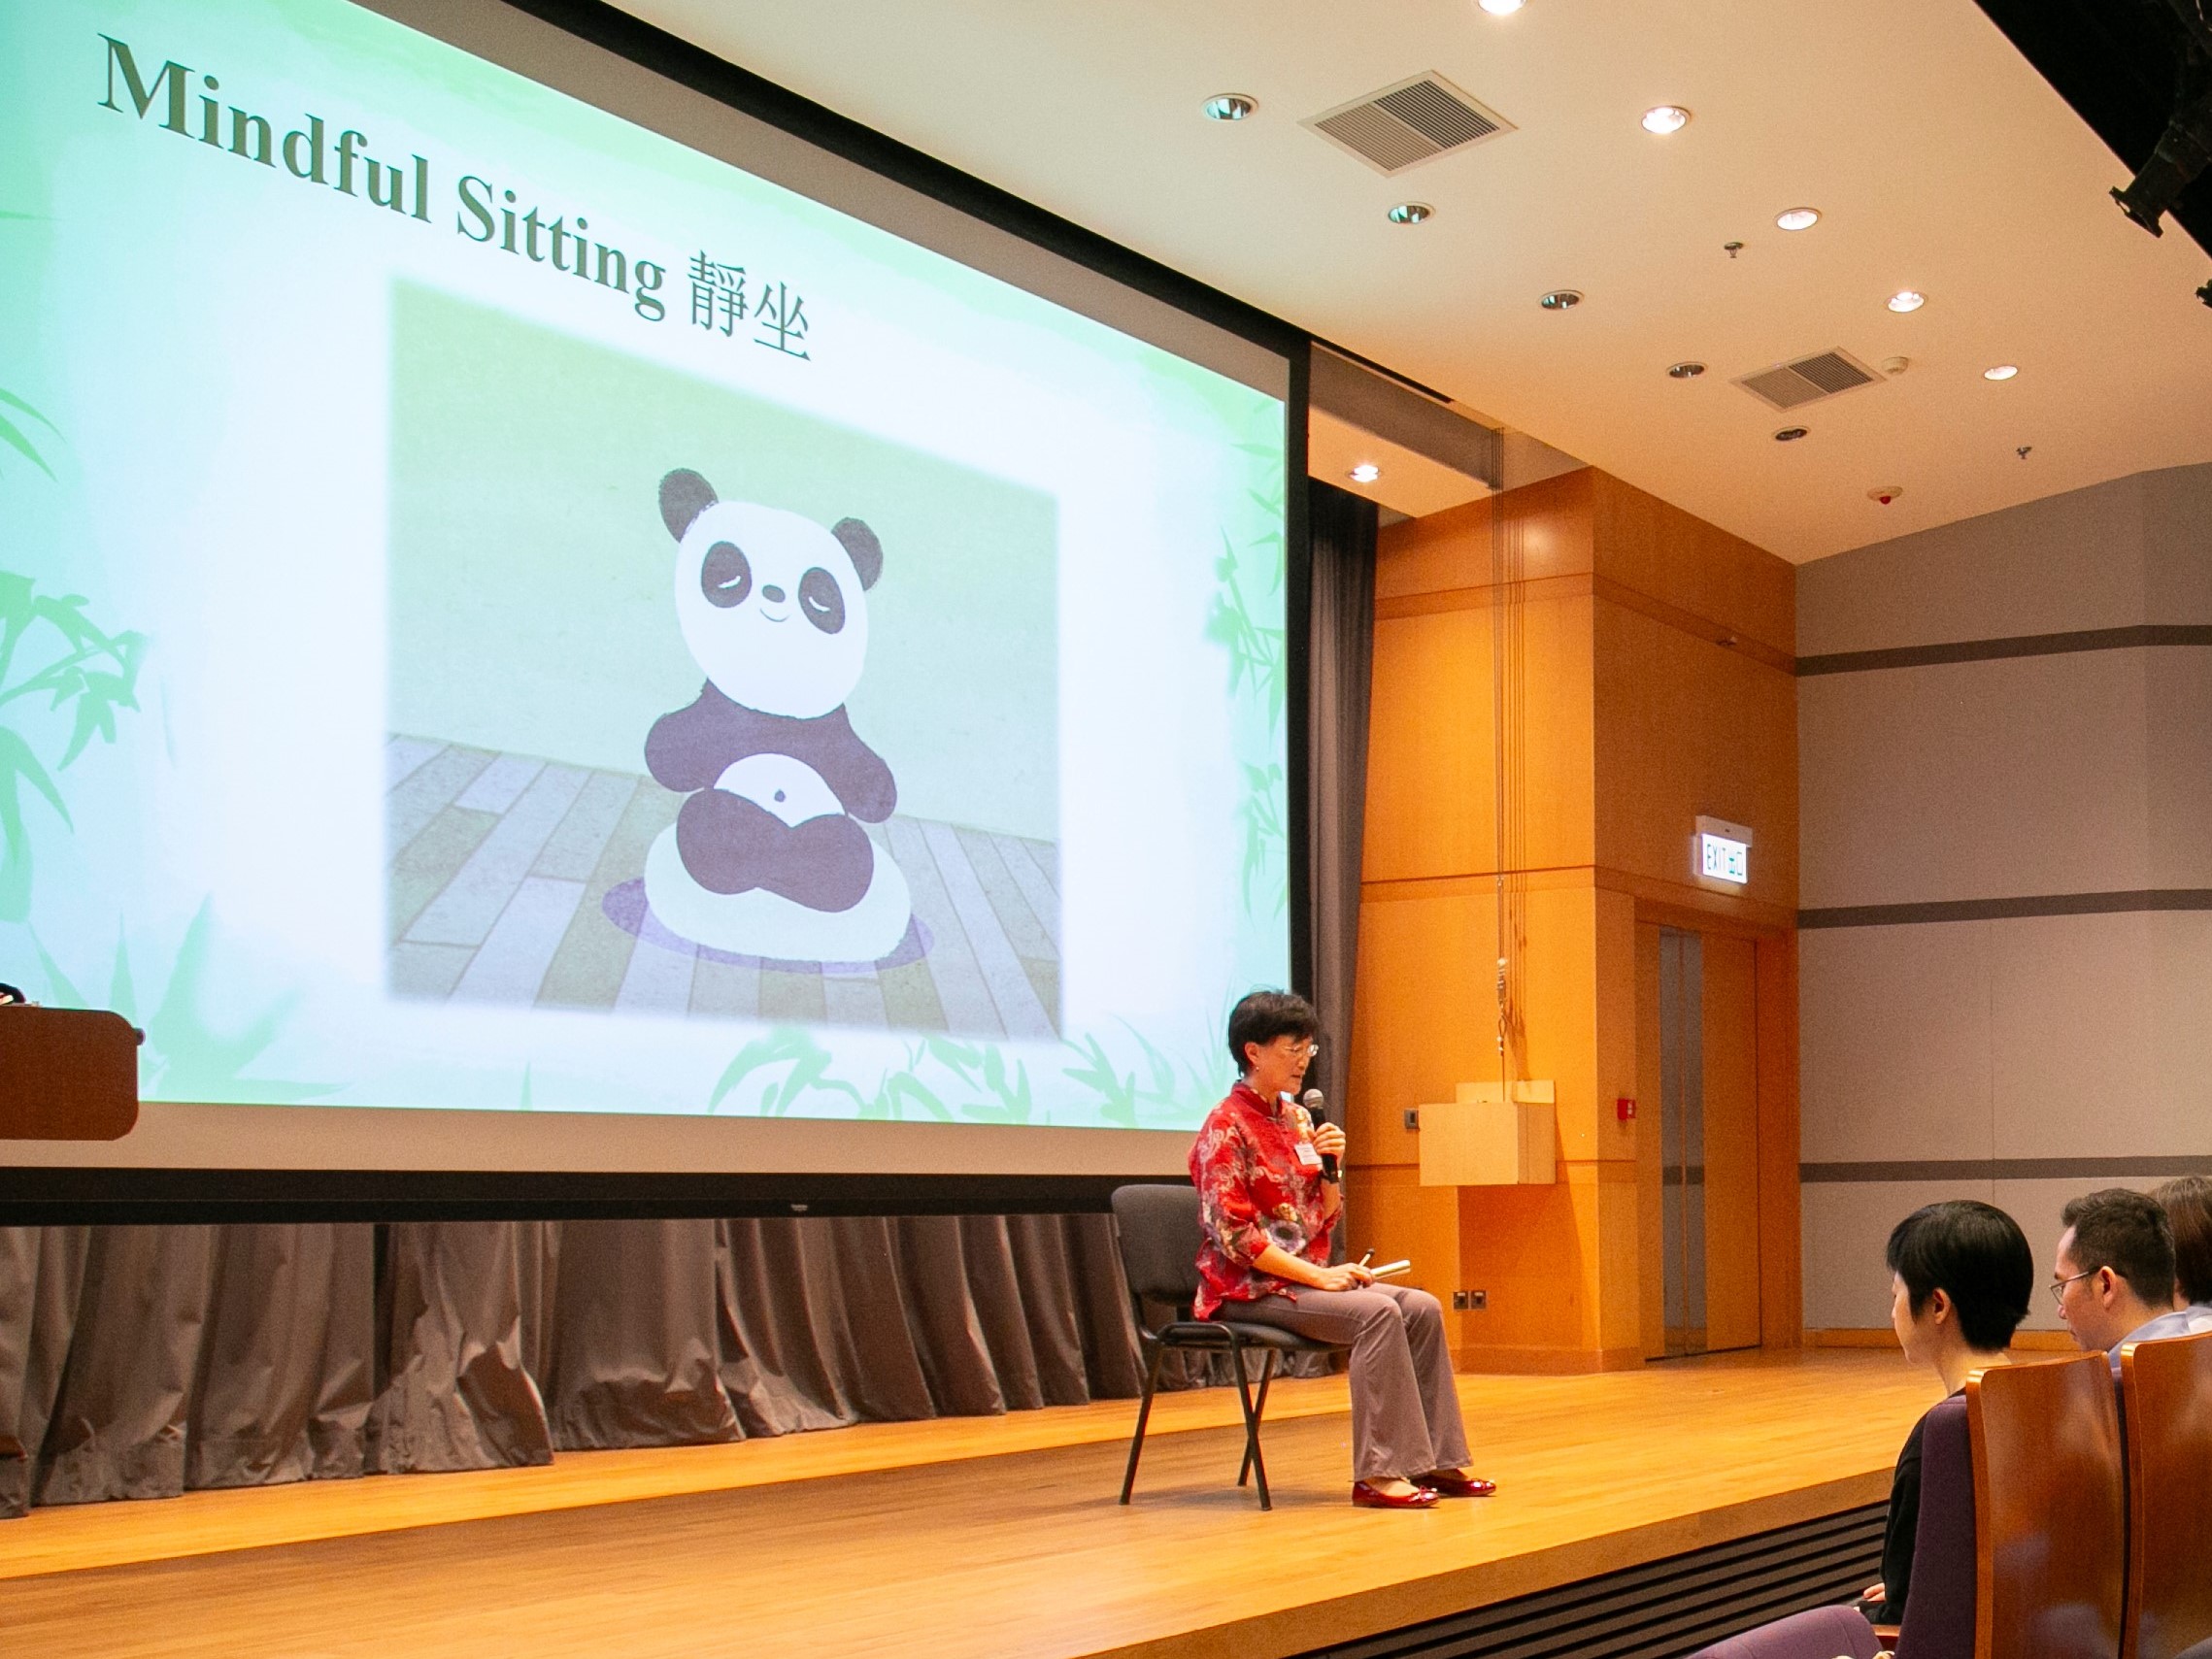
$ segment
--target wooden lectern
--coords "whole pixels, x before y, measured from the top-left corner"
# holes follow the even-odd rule
[[[138,1118],[138,1047],[144,1036],[117,1012],[0,1005],[0,1140],[115,1141],[131,1132]]]

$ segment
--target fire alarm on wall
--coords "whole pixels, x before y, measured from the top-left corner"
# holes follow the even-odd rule
[[[1617,1097],[1616,1106],[1618,1122],[1626,1123],[1636,1118],[1637,1103],[1633,1097]]]

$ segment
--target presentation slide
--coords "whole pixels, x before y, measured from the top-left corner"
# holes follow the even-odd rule
[[[46,1004],[115,1008],[141,1027],[147,1101],[1190,1130],[1225,1087],[1224,1014],[1238,995],[1288,979],[1283,399],[343,0],[43,0],[0,16],[0,976]]]

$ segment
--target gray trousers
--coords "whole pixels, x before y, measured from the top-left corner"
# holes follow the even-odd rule
[[[1416,1288],[1378,1284],[1337,1293],[1300,1287],[1294,1301],[1279,1296],[1225,1306],[1221,1316],[1281,1327],[1321,1342],[1349,1344],[1355,1479],[1417,1477],[1434,1470],[1461,1468],[1469,1458],[1440,1307],[1434,1296]]]

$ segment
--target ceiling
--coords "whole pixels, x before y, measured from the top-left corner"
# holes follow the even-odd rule
[[[1309,412],[1308,463],[1310,474],[1371,500],[1393,513],[1408,517],[1425,516],[1490,494],[1486,483],[1420,453],[1368,432],[1317,407]],[[1375,468],[1377,476],[1369,480],[1354,469]]]
[[[1795,562],[2150,468],[2212,460],[2212,311],[2194,297],[2209,262],[2185,235],[2155,239],[2126,221],[2106,193],[2129,172],[1970,0],[1855,0],[1850,6],[1701,0],[1631,8],[1611,0],[1538,0],[1501,19],[1463,0],[1119,0],[1108,6],[1017,0],[621,1],[631,13],[776,83],[1445,393],[1484,416],[1575,454]],[[1384,178],[1297,123],[1428,70],[1502,114],[1518,130]],[[1871,364],[1909,357],[1903,374],[1781,416],[1730,381],[1832,347]],[[1224,90],[1255,96],[1257,115],[1236,125],[1203,120],[1201,101]],[[1694,118],[1671,138],[1647,135],[1637,117],[1658,103],[1686,105]],[[1391,225],[1385,210],[1409,198],[1435,206],[1424,225]],[[1774,216],[1801,204],[1823,212],[1813,230],[1784,233]],[[1565,285],[1588,295],[1572,312],[1543,312],[1537,296]],[[1907,286],[1928,295],[1919,313],[1892,315],[1885,298]],[[1701,379],[1671,381],[1663,370],[1682,358],[1710,365]],[[1998,385],[1980,371],[2008,361],[2022,372]],[[1790,423],[1810,429],[1803,442],[1772,441]]]

